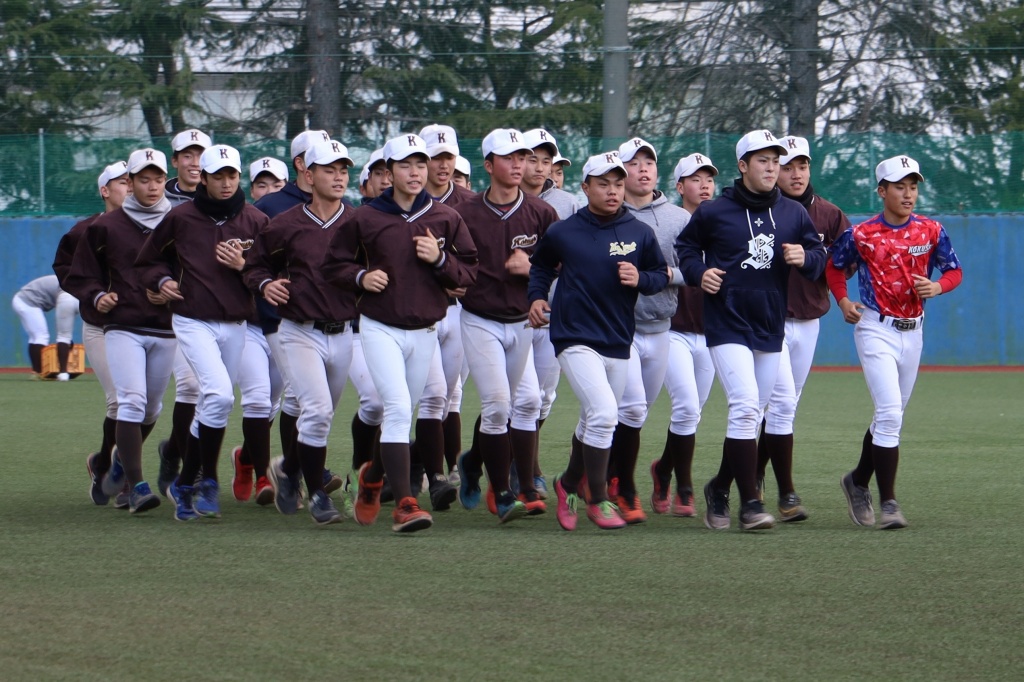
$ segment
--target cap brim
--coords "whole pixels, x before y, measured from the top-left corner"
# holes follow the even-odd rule
[[[622,166],[614,164],[606,164],[588,170],[586,173],[586,177],[601,177],[613,171],[619,171],[624,177],[628,177],[628,171]]]
[[[509,155],[517,152],[521,152],[529,154],[534,150],[521,144],[510,144],[503,147],[499,147],[491,150],[490,154],[501,156]]]
[[[448,144],[439,144],[441,145],[428,146],[426,154],[431,158],[433,158],[443,153],[449,153],[457,157],[460,153],[460,149],[456,146]]]
[[[903,180],[908,177],[913,176],[917,179],[918,182],[922,182],[926,179],[918,172],[912,172],[906,173],[901,173],[891,174],[881,179],[888,182],[897,182]]]
[[[640,151],[645,149],[650,152],[657,162],[657,153],[655,149],[651,145],[647,144],[642,145],[634,148],[628,158],[623,158],[621,151],[620,150],[619,156],[621,160],[625,163],[632,160],[636,155]]]
[[[754,152],[769,149],[777,151],[780,155],[780,159],[787,154],[789,150],[784,146],[776,144],[768,144],[763,146],[758,146],[747,149],[744,155]]]

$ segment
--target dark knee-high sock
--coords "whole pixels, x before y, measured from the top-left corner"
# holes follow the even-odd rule
[[[164,451],[165,457],[172,462],[180,462],[186,454],[191,425],[195,414],[196,405],[191,403],[175,402],[172,412],[172,428],[168,443]]]
[[[382,443],[380,445],[380,459],[391,486],[396,503],[407,497],[412,497],[410,482],[410,452],[408,443]]]
[[[537,431],[528,431],[510,428],[509,433],[511,452],[512,457],[516,464],[518,480],[521,493],[535,492],[534,483],[534,460],[538,439]]]
[[[764,433],[759,442],[759,448],[762,442],[769,454],[779,491],[780,496],[794,492],[795,488],[792,479],[794,434],[770,434]]]
[[[68,362],[71,346],[71,344],[61,342],[57,342],[57,354],[59,369],[61,373],[67,373]]]
[[[533,462],[534,462],[534,466],[533,473],[534,477],[540,477],[544,475],[539,464],[539,435],[542,427],[546,419],[537,419],[537,439],[535,442]]]
[[[100,451],[100,456],[99,461],[104,461],[109,462],[111,450],[116,442],[116,428],[117,420],[105,417],[102,428],[103,436]]]
[[[589,491],[588,504],[596,504],[607,500],[607,491],[606,476],[610,455],[610,448],[597,448],[583,443],[582,448],[582,454],[587,475]]]
[[[730,439],[726,438],[723,443],[722,458],[719,470],[714,479],[713,489],[728,493],[731,487],[734,477],[732,466],[727,453],[728,446]]]
[[[286,461],[293,457],[296,463],[298,458],[294,458],[294,454],[290,452],[297,441],[297,426],[298,416],[293,416],[286,413],[282,410],[279,417],[279,435],[282,449],[282,453]]]
[[[757,499],[756,478],[757,452],[756,439],[740,439],[726,438],[724,450],[742,502]]]
[[[883,447],[873,444],[873,457],[877,483],[879,490],[880,499],[884,501],[895,499],[895,494],[894,490],[899,458],[899,447]]]
[[[266,475],[266,471],[269,464],[270,454],[270,439],[271,423],[267,418],[261,417],[243,418],[242,422],[243,444],[243,458],[243,463],[251,464],[254,468],[254,473],[257,478]]]
[[[226,428],[215,428],[199,423],[199,431],[200,459],[204,479],[218,480],[217,469],[220,452]]]
[[[41,344],[29,344],[28,347],[29,358],[33,370],[36,374],[40,374],[42,371],[42,352],[45,346]]]
[[[296,441],[294,449],[300,464],[304,480],[306,484],[308,496],[312,498],[313,494],[323,489],[323,475],[327,454],[327,446],[314,446],[306,444],[300,441]]]
[[[757,474],[758,480],[765,478],[767,466],[771,459],[771,455],[769,451],[765,439],[766,420],[762,420],[758,440],[758,451]]]
[[[466,467],[476,471],[482,470],[484,464],[484,459],[480,444],[480,429],[482,421],[482,416],[478,416],[474,425],[470,448],[463,459]]]
[[[615,429],[611,451],[610,460],[615,462],[615,473],[619,479],[619,495],[631,500],[636,495],[635,472],[640,444],[640,428],[632,427],[619,422]]]
[[[448,416],[443,420],[442,426],[444,442],[444,458],[449,471],[456,465],[458,455],[461,453],[462,441],[462,429],[461,414],[458,412],[450,412]]]
[[[442,419],[417,419],[415,427],[416,445],[421,463],[430,480],[436,475],[444,475],[445,458],[444,447],[444,432]]]
[[[155,426],[156,422],[148,424],[142,424],[140,428],[141,437],[143,442],[147,440],[150,434],[153,430]]]
[[[119,419],[116,423],[116,438],[118,446],[118,457],[124,469],[130,487],[142,481],[142,438],[140,424]]]
[[[695,448],[695,434],[683,435],[678,435],[669,431],[666,441],[666,451],[669,455],[670,464],[675,475],[677,491],[690,493],[693,489],[692,470],[692,464]]]
[[[185,450],[182,455],[181,468],[178,479],[178,485],[185,486],[193,486],[201,466],[201,460],[199,439],[187,432],[187,441]]]
[[[360,419],[357,412],[353,417],[351,425],[351,433],[353,446],[352,459],[352,469],[357,470],[365,463],[373,460],[374,452],[379,435],[379,426],[368,424]]]
[[[862,449],[859,461],[852,473],[852,479],[855,484],[862,487],[867,487],[871,479],[875,472],[875,467],[873,451],[873,437],[869,428],[865,433],[862,443]]]
[[[478,450],[482,458],[490,484],[494,489],[496,494],[500,494],[509,490],[509,475],[511,456],[511,445],[509,433],[495,434],[488,434],[481,432],[478,438]]]
[[[578,493],[578,486],[580,481],[586,472],[583,456],[583,447],[575,432],[571,436],[571,448],[570,457],[566,468],[560,478],[561,485],[567,493],[574,494]]]

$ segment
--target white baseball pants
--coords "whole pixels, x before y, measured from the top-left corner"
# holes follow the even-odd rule
[[[618,420],[627,426],[640,429],[644,424],[650,408],[654,403],[664,383],[667,372],[670,340],[668,330],[656,333],[648,333],[636,332],[631,346],[626,387],[620,404]]]
[[[117,420],[133,423],[154,424],[162,409],[162,400],[170,379],[176,343],[175,339],[142,335],[120,330],[111,330],[105,334],[106,349],[109,356],[117,359],[110,366],[110,374],[115,388],[117,405]]]
[[[558,355],[558,361],[580,404],[580,418],[575,432],[578,439],[584,444],[601,449],[610,448],[618,419],[619,403],[623,395],[627,381],[629,360],[609,358],[584,345],[568,347]]]
[[[245,322],[197,320],[175,314],[172,318],[172,324],[179,346],[199,385],[199,399],[191,429],[192,436],[198,437],[199,422],[212,428],[225,428],[234,403],[234,389],[245,343],[246,327]]]
[[[913,331],[899,331],[879,320],[878,314],[866,309],[854,330],[854,340],[861,363],[865,380],[874,404],[874,415],[870,428],[875,446],[887,448],[899,446],[904,410],[911,396],[918,373],[923,344],[923,332],[920,324]]]
[[[485,319],[463,310],[461,315],[463,344],[470,371],[474,378],[481,401],[481,432],[492,435],[507,433],[511,410],[512,397],[516,394],[532,351],[532,330],[525,322],[505,323]],[[512,428],[527,430],[536,430],[536,423],[529,425],[517,419]]]
[[[765,432],[770,434],[785,435],[793,433],[797,406],[812,365],[820,324],[818,319],[802,320],[787,318],[785,325],[785,337],[781,354],[778,376],[767,406]]]
[[[669,430],[674,434],[683,436],[695,434],[701,417],[702,409],[710,393],[716,372],[706,342],[706,337],[702,334],[674,332],[669,331],[668,365],[664,385],[670,398],[671,410]]]
[[[111,375],[106,352],[105,335],[101,327],[96,326],[83,322],[83,344],[88,361],[96,377],[104,391],[106,400],[106,418],[117,419],[117,393]]]
[[[246,323],[246,338],[238,375],[238,384],[241,395],[242,418],[264,418],[269,420],[279,410],[283,381],[266,337],[258,324]]]
[[[722,344],[709,349],[716,372],[727,399],[728,413],[727,438],[748,440],[756,439],[760,428],[761,417],[777,378],[780,353],[755,351],[741,344]]]

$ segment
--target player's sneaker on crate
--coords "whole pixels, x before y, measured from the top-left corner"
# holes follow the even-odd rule
[[[740,524],[742,530],[760,530],[773,528],[775,524],[775,518],[765,511],[763,503],[755,498],[746,502],[741,505]]]
[[[167,497],[168,495],[168,486],[176,480],[180,469],[180,462],[172,460],[166,453],[166,449],[169,441],[165,439],[160,441],[157,447],[157,451],[160,463],[157,482],[160,493]]]
[[[715,479],[711,479],[704,487],[704,493],[706,505],[704,520],[706,527],[713,530],[727,530],[730,526],[729,493],[716,490],[713,485]]]
[[[548,492],[549,494],[546,478],[542,475],[538,476],[534,476],[534,488],[540,499],[545,500],[548,498]]]
[[[450,509],[452,503],[456,500],[458,492],[455,487],[450,484],[447,477],[442,474],[435,474],[428,487],[432,509],[435,511],[444,511]]]
[[[632,525],[643,523],[647,520],[646,515],[642,508],[639,496],[635,494],[629,497],[620,495],[616,500],[616,506],[620,516],[627,524]]]
[[[875,514],[873,509],[871,491],[866,487],[860,486],[854,483],[851,471],[841,478],[841,487],[848,504],[848,512],[851,519],[855,524],[863,526],[875,526]]]
[[[578,516],[577,510],[579,499],[575,493],[567,493],[561,482],[561,476],[556,476],[554,480],[554,487],[556,498],[556,517],[560,526],[565,530],[570,531],[575,530],[577,524]]]
[[[460,454],[457,460],[457,469],[460,475],[460,483],[458,491],[458,497],[459,501],[464,508],[469,510],[473,509],[479,505],[482,492],[480,485],[480,480],[482,476],[482,470],[476,470],[471,468],[467,469],[466,459],[469,451]]]
[[[267,506],[273,503],[275,498],[274,487],[267,476],[261,476],[256,480],[255,487],[255,501],[257,505],[263,506]]]
[[[544,514],[547,510],[545,502],[541,499],[536,491],[530,491],[525,493],[521,493],[517,498],[525,505],[528,516],[534,516]]]
[[[130,488],[127,480],[125,480],[121,490],[114,498],[113,508],[117,509],[128,509],[130,506]]]
[[[371,465],[368,461],[360,467],[358,478],[358,492],[354,506],[355,519],[358,524],[366,526],[373,524],[376,520],[381,507],[380,497],[383,481],[368,483],[365,479],[365,475]]]
[[[587,507],[587,515],[590,520],[601,529],[606,530],[625,528],[628,525],[625,519],[622,518],[617,507],[609,499],[595,504],[589,504]]]
[[[111,465],[105,476],[103,477],[102,484],[103,493],[109,496],[116,496],[122,489],[126,481],[124,469],[119,457],[116,444],[112,449],[111,456]]]
[[[160,500],[158,496],[152,492],[148,484],[144,481],[135,485],[130,492],[129,505],[129,510],[131,514],[141,513],[160,506]]]
[[[901,529],[908,526],[907,520],[901,511],[899,504],[895,499],[882,501],[881,508],[881,513],[879,521],[879,529],[887,530],[892,529]]]
[[[299,508],[300,486],[300,479],[298,475],[289,476],[283,470],[283,455],[272,459],[268,467],[267,471],[274,490],[274,496],[273,500],[276,507],[281,514],[290,515],[295,514]]]
[[[660,458],[652,462],[650,468],[650,472],[653,483],[653,490],[651,498],[652,511],[656,514],[664,514],[668,513],[670,509],[669,492],[671,481],[671,476],[664,478],[658,475],[657,468],[660,462]]]
[[[66,382],[70,380],[70,374],[66,372],[62,372],[57,374],[56,379],[59,382]]]
[[[329,495],[324,491],[321,490],[314,493],[310,499],[309,508],[310,513],[313,520],[317,525],[326,525],[342,522],[342,516],[335,506]]]
[[[194,489],[190,486],[178,486],[176,482],[172,481],[169,485],[167,491],[169,498],[175,503],[175,519],[181,521],[190,521],[200,518],[194,507]]]
[[[495,496],[496,513],[499,518],[500,523],[504,524],[516,519],[523,517],[527,514],[527,508],[520,500],[514,497],[509,490]]]
[[[432,518],[430,514],[419,507],[415,497],[406,497],[398,501],[392,514],[393,518],[392,530],[397,533],[408,533],[428,529],[432,524]]]
[[[778,502],[779,520],[785,523],[790,523],[802,521],[808,519],[808,514],[806,509],[802,504],[802,500],[794,491],[780,497]]]
[[[242,450],[242,446],[233,448],[231,458],[233,469],[233,475],[231,483],[233,497],[240,502],[246,502],[251,498],[253,490],[254,468],[252,464],[245,464],[241,462]]]
[[[90,491],[89,489],[90,498],[95,505],[100,506],[108,505],[110,496],[103,492],[101,479],[94,472],[95,463],[100,455],[99,451],[89,455],[86,462],[87,472],[90,478]]]
[[[676,517],[682,517],[687,518],[696,516],[695,500],[692,489],[688,487],[676,492],[674,496],[671,507],[671,514]]]
[[[323,490],[329,495],[343,487],[344,480],[340,475],[336,474],[329,469],[325,468],[323,474]]]
[[[194,504],[196,511],[201,516],[209,518],[218,518],[221,516],[219,504],[219,485],[217,481],[212,479],[204,479],[196,490],[196,494]]]

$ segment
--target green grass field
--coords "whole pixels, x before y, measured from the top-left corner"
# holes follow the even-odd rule
[[[0,680],[281,680],[293,679],[496,680],[527,679],[650,680],[1019,679],[1024,669],[1023,525],[1017,512],[1024,495],[1023,454],[1024,373],[922,373],[907,415],[897,491],[911,528],[891,533],[856,527],[849,520],[837,480],[855,463],[871,405],[860,373],[813,373],[797,421],[796,482],[812,517],[805,523],[752,534],[707,531],[698,519],[651,518],[646,524],[609,534],[582,519],[577,533],[563,532],[552,513],[501,527],[484,509],[437,513],[433,529],[410,537],[392,535],[387,504],[377,525],[366,529],[351,522],[317,529],[304,512],[293,518],[230,499],[230,463],[222,458],[222,520],[175,523],[169,503],[140,517],[90,504],[83,459],[99,444],[100,388],[90,375],[68,384],[34,382],[25,374],[0,375],[3,440],[3,493],[0,497]],[[578,405],[566,383],[542,434],[542,463],[549,478],[563,467]],[[694,478],[701,483],[716,471],[724,432],[724,399],[716,386],[699,432]],[[645,428],[638,482],[648,508],[650,461],[662,451],[668,407],[662,396]],[[351,455],[347,430],[356,397],[347,390],[332,441],[328,465],[345,471]],[[146,447],[146,471],[155,480],[155,441],[170,431],[169,411]],[[239,418],[229,428],[225,451],[240,440]],[[465,401],[468,428],[478,405],[472,392]]]

